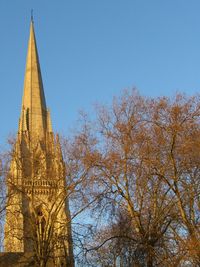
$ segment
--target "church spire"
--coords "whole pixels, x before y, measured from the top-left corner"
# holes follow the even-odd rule
[[[24,89],[22,103],[22,108],[20,120],[20,128],[18,132],[27,131],[33,136],[37,136],[41,138],[44,137],[47,130],[47,120],[50,120],[47,110],[43,86],[41,73],[38,53],[37,48],[35,35],[34,30],[34,25],[32,15],[31,17],[30,34],[28,48],[26,64],[25,76],[24,83]]]

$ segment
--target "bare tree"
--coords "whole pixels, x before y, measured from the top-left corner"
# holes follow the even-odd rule
[[[200,142],[200,102],[198,96],[188,98],[183,95],[177,95],[173,102],[166,98],[161,98],[154,102],[151,114],[152,152],[154,155],[154,159],[152,156],[152,172],[165,183],[174,196],[174,200],[179,212],[179,226],[178,231],[172,227],[172,229],[175,233],[176,237],[175,237],[183,253],[185,261],[191,262],[192,266],[200,265],[200,242],[200,222],[199,218],[200,206],[199,198],[200,182],[200,158],[199,154]]]
[[[133,266],[182,266],[189,264],[199,264],[199,135],[199,97],[186,97],[178,94],[173,101],[167,98],[149,99],[140,96],[135,92],[124,92],[121,98],[115,98],[112,107],[99,107],[96,121],[92,124],[83,116],[82,130],[76,135],[74,140],[79,141],[77,157],[82,167],[82,173],[86,170],[89,187],[88,194],[98,196],[98,201],[93,207],[93,211],[96,215],[95,222],[100,222],[101,227],[94,234],[94,238],[86,241],[90,243],[86,249],[88,260],[92,264],[92,251],[98,249],[101,260],[98,265],[107,266],[117,264],[117,266]],[[117,217],[122,210],[126,216],[120,221],[125,223],[127,217],[130,231],[121,231],[121,227],[116,223]],[[109,245],[113,255],[115,246],[117,253],[117,258],[108,256],[110,262],[102,263],[105,257],[104,248]],[[128,238],[130,245],[129,261],[125,258],[129,254],[123,252],[127,246]],[[118,234],[113,234],[112,228],[119,230]]]

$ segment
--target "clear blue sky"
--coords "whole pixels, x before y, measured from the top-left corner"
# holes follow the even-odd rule
[[[153,96],[164,95],[173,95],[177,90],[192,94],[200,91],[200,0],[194,0],[62,0],[0,0],[0,122],[1,126],[0,133],[0,143],[4,143],[8,134],[16,131],[20,110],[30,21],[30,9],[34,8],[35,29],[47,103],[51,110],[54,129],[64,134],[74,125],[80,108],[92,113],[93,104],[98,101],[108,103],[125,88],[137,87],[141,94]]]

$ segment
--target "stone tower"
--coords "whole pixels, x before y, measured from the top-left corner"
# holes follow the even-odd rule
[[[74,267],[72,244],[70,214],[68,204],[68,197],[65,178],[65,169],[58,135],[54,136],[52,129],[50,114],[46,105],[38,54],[35,37],[33,20],[31,22],[24,85],[22,104],[18,133],[13,151],[11,164],[9,174],[7,178],[8,196],[6,210],[4,251],[11,254],[21,253],[22,254],[31,255],[32,265],[27,266],[61,266]]]

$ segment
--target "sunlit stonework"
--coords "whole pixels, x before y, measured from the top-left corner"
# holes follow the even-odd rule
[[[33,21],[31,24],[24,84],[24,89],[18,133],[15,146],[12,157],[10,172],[7,179],[8,195],[6,211],[4,251],[12,255],[19,253],[23,253],[23,259],[17,261],[11,266],[26,266],[27,262],[32,262],[32,264],[27,266],[37,266],[41,261],[48,266],[74,266],[73,258],[70,215],[68,205],[68,198],[65,177],[65,169],[58,135],[55,138],[52,128],[50,114],[47,109],[43,87],[39,61],[34,31]]]

